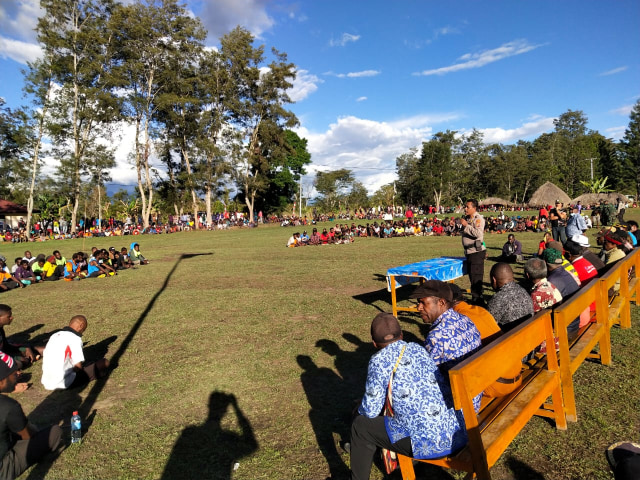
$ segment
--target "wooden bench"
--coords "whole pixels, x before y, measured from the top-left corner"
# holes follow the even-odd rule
[[[603,364],[608,366],[611,362],[611,352],[610,329],[606,300],[603,306],[600,301],[602,284],[597,277],[566,301],[553,310],[554,329],[558,338],[559,348],[559,363],[566,419],[573,422],[577,421],[577,415],[572,376],[587,358],[598,359]],[[573,338],[569,338],[567,328],[584,310],[589,309],[594,300],[596,304],[596,314],[591,323],[581,328]],[[600,348],[598,354],[592,352],[598,343]]]
[[[640,272],[640,248],[636,248],[628,255],[623,259],[624,265],[622,268],[628,272],[627,278],[628,278],[627,298],[629,302],[633,302],[638,306],[638,302],[640,290],[640,278],[637,273]],[[620,325],[624,328],[627,327]]]
[[[607,319],[609,330],[613,325],[618,324],[623,328],[630,328],[629,284],[627,264],[626,259],[621,259],[605,274],[599,278],[600,290],[599,296],[596,302],[597,308],[597,315]],[[618,282],[620,287],[618,291],[610,297],[609,292]]]
[[[468,472],[467,478],[491,479],[489,470],[533,415],[553,418],[558,429],[565,430],[567,426],[564,414],[557,357],[552,347],[545,358],[524,369],[522,385],[509,395],[483,402],[480,413],[476,414],[472,399],[503,375],[511,365],[506,359],[522,359],[545,340],[549,346],[554,344],[551,312],[545,309],[451,369],[449,373],[455,409],[462,409],[469,440],[467,446],[455,454],[442,458],[418,461]],[[414,459],[398,454],[403,480],[415,480]],[[550,396],[552,403],[544,404]]]

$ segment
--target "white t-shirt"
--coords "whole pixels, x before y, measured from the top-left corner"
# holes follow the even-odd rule
[[[84,357],[82,347],[82,339],[79,334],[67,327],[51,336],[47,344],[43,353],[42,376],[41,381],[46,390],[65,389],[74,381],[76,374],[72,366],[84,361]]]

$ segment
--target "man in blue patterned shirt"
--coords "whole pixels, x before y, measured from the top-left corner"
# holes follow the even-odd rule
[[[359,415],[354,419],[351,432],[351,480],[368,480],[376,448],[380,447],[419,459],[434,458],[445,456],[463,447],[467,441],[462,414],[453,409],[450,390],[436,365],[421,344],[403,342],[400,326],[396,318],[388,313],[380,313],[372,321],[371,334],[374,345],[378,350],[369,361],[365,395],[358,409]],[[394,416],[381,416],[389,390]]]
[[[424,322],[432,325],[425,341],[425,348],[431,357],[445,375],[450,368],[467,356],[479,349],[481,345],[481,335],[473,322],[467,317],[453,310],[453,295],[451,289],[447,283],[437,280],[428,280],[417,287],[410,297],[418,300],[418,311]]]

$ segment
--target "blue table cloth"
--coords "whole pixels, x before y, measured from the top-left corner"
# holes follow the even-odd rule
[[[392,268],[387,271],[387,287],[390,292],[391,288],[390,276],[395,276],[396,288],[416,282],[421,278],[428,280],[433,280],[450,281],[463,276],[466,272],[465,257],[441,257]]]

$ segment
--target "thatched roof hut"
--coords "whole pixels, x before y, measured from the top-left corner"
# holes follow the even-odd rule
[[[493,205],[500,206],[509,206],[513,205],[513,203],[498,197],[489,197],[479,202],[479,206],[489,206]]]
[[[564,204],[569,204],[571,200],[569,196],[557,186],[551,182],[547,182],[536,190],[527,204],[532,207],[537,207],[541,206],[554,205],[558,200]]]
[[[600,202],[606,200],[610,203],[614,204],[618,202],[619,199],[625,202],[629,202],[628,198],[624,195],[619,193],[586,193],[577,197],[570,202],[575,205],[579,200],[582,205],[592,205]]]

